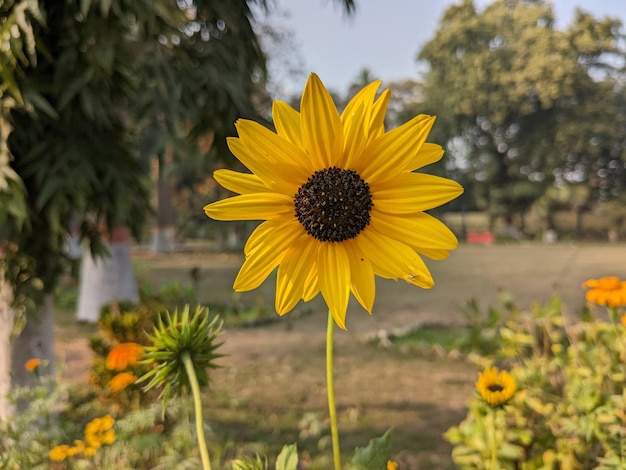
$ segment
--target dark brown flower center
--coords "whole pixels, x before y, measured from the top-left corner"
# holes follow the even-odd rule
[[[342,242],[356,237],[370,222],[370,211],[373,206],[369,185],[354,171],[332,167],[317,171],[299,189],[294,198],[296,217],[310,235],[320,241]]]
[[[498,384],[491,384],[489,385],[488,385],[487,389],[492,392],[499,392],[504,390],[504,388],[502,385]]]

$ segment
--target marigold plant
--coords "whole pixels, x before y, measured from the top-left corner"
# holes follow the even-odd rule
[[[126,371],[127,372],[121,372],[115,375],[109,382],[109,387],[112,393],[118,392],[123,389],[134,383],[137,379],[134,373]]]
[[[106,360],[106,365],[109,370],[121,371],[136,364],[139,361],[140,357],[144,350],[143,346],[134,342],[128,342],[115,345],[108,354]]]
[[[37,358],[32,358],[27,361],[26,360],[25,366],[24,366],[27,371],[33,372],[39,367],[41,363],[41,359]]]
[[[597,279],[589,279],[582,286],[588,288],[586,295],[587,301],[602,306],[617,307],[626,305],[626,281],[621,281],[618,277],[612,276],[608,276]]]

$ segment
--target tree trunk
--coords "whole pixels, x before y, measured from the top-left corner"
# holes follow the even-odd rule
[[[157,253],[164,253],[173,251],[175,247],[175,243],[176,233],[174,219],[174,212],[172,204],[172,187],[165,170],[168,163],[172,162],[172,151],[169,146],[166,151],[166,155],[155,160],[156,168],[153,169],[153,178],[155,182],[156,188],[155,194],[156,198],[156,223],[153,230],[152,250]]]
[[[12,308],[13,294],[13,287],[5,278],[4,268],[0,268],[0,421],[5,420],[13,413],[6,398],[11,388],[11,333],[13,328],[14,318],[14,312]],[[3,250],[0,247],[0,256]]]
[[[26,370],[25,365],[29,359],[37,358],[41,360],[41,365],[37,368],[40,376],[53,374],[55,370],[54,325],[54,298],[52,293],[44,294],[43,303],[37,307],[36,315],[27,315],[26,322],[21,332],[13,339],[11,347],[11,368],[12,388],[30,386],[34,385],[36,377],[33,372]]]
[[[100,311],[102,307],[113,300],[135,302],[139,300],[138,286],[132,267],[130,252],[130,235],[127,228],[118,228],[113,231],[111,242],[106,245],[110,256],[103,258],[94,259],[87,249],[83,256],[79,281],[79,290],[77,310],[77,320],[94,323],[100,319]]]
[[[54,325],[54,300],[52,294],[46,294],[41,304],[34,315],[27,315],[24,326],[17,336],[13,335],[15,319],[15,311],[12,307],[13,297],[13,286],[5,279],[4,271],[0,270],[0,420],[6,420],[15,412],[14,407],[7,400],[8,392],[17,387],[32,386],[35,382],[35,374],[25,368],[26,362],[30,359],[36,358],[42,360],[37,372],[40,376],[53,374],[55,370]]]

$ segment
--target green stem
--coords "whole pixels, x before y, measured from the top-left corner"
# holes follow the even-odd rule
[[[329,310],[328,320],[326,352],[327,386],[329,413],[331,425],[331,432],[333,452],[334,470],[341,470],[341,465],[340,450],[335,401],[333,371],[333,343],[334,321]]]
[[[496,435],[496,409],[491,408],[489,413],[490,417],[490,447],[491,455],[490,466],[490,470],[498,470],[498,464],[497,451],[498,449]]]
[[[194,399],[195,420],[198,444],[200,452],[204,470],[211,470],[211,465],[204,432],[204,428],[202,412],[202,405],[200,393],[200,389],[196,374],[189,353],[186,351],[182,353],[181,358],[185,366]]]

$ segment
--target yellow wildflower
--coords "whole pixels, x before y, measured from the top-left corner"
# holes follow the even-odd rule
[[[61,461],[65,460],[68,456],[69,445],[60,445],[56,446],[49,451],[49,458],[54,461]]]
[[[478,391],[484,400],[491,406],[499,406],[504,404],[511,399],[516,390],[516,383],[514,378],[506,371],[499,371],[495,366],[484,370],[479,376],[476,386]]]
[[[209,217],[219,220],[264,220],[249,237],[244,250],[245,260],[234,283],[235,291],[247,291],[257,288],[277,266],[275,309],[279,315],[288,314],[300,300],[308,301],[321,293],[337,325],[344,328],[350,292],[367,312],[372,313],[375,296],[375,276],[401,280],[428,289],[435,283],[420,254],[438,260],[448,257],[448,251],[457,247],[457,238],[443,223],[425,212],[450,201],[462,193],[462,186],[451,180],[414,171],[441,159],[444,150],[438,145],[425,142],[435,120],[433,116],[419,115],[397,128],[386,132],[384,128],[384,119],[391,92],[385,89],[378,99],[375,94],[381,82],[375,82],[362,89],[340,114],[327,90],[317,75],[311,74],[304,89],[299,112],[282,101],[275,101],[271,109],[276,133],[253,121],[241,119],[236,123],[238,137],[227,140],[230,150],[253,174],[241,173],[225,169],[215,171],[214,177],[220,185],[240,195],[207,205],[204,209]]]

